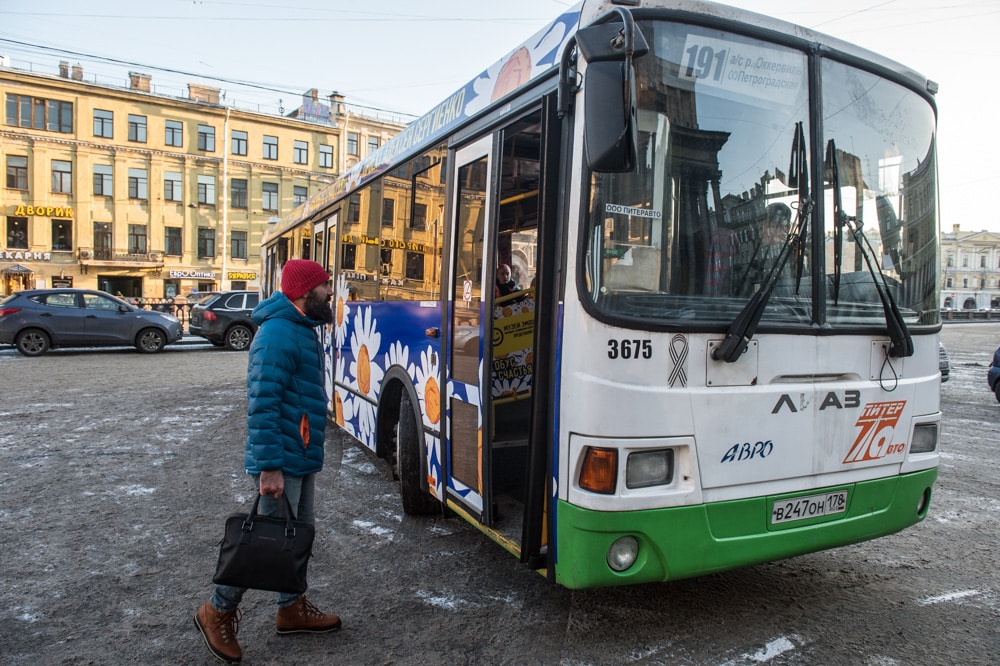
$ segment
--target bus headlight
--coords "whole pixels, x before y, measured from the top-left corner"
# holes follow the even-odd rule
[[[913,439],[910,448],[910,453],[928,453],[936,450],[938,439],[938,423],[926,423],[924,424],[919,424],[914,427]]]
[[[638,555],[638,542],[633,536],[625,536],[618,539],[609,547],[606,558],[609,567],[615,571],[620,572],[627,570],[635,563]]]
[[[633,452],[628,455],[626,467],[626,488],[640,488],[667,484],[671,483],[673,474],[673,449],[668,449],[649,451]]]

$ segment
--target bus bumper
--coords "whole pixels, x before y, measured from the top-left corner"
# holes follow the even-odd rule
[[[859,542],[897,532],[922,520],[927,513],[931,489],[938,473],[936,468],[898,476],[808,491],[693,506],[623,512],[593,511],[557,501],[557,532],[554,571],[556,582],[571,589],[667,581],[707,574]],[[770,521],[774,501],[841,490],[850,492],[846,512],[774,525]],[[632,536],[639,542],[638,555],[633,566],[622,572],[611,569],[606,560],[609,547],[622,536]]]

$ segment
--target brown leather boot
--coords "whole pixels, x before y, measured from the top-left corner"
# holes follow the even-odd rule
[[[240,663],[242,655],[242,651],[237,639],[238,627],[241,615],[239,609],[224,613],[216,610],[207,600],[198,610],[194,619],[196,625],[201,633],[208,648],[215,657],[227,663]]]
[[[287,607],[278,608],[276,620],[278,634],[305,633],[324,633],[339,629],[342,623],[338,616],[324,613],[304,597],[300,596],[295,603]]]

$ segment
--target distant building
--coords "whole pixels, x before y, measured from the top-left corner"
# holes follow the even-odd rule
[[[941,305],[942,309],[973,310],[1000,309],[1000,233],[987,231],[963,232],[956,223],[951,231],[941,234],[942,258],[942,276]]]
[[[282,116],[237,109],[222,103],[219,88],[189,83],[186,98],[151,92],[150,75],[130,71],[128,88],[84,80],[82,67],[62,63],[57,76],[11,68],[6,60],[0,65],[0,97],[5,103],[0,133],[0,158],[6,173],[0,195],[0,295],[27,288],[61,286],[96,288],[130,297],[167,298],[199,291],[258,287],[260,271],[260,241],[265,227],[332,182],[340,173],[404,128],[404,124],[350,111],[339,94],[331,95],[329,106],[320,102],[316,89],[305,93],[302,107]]]

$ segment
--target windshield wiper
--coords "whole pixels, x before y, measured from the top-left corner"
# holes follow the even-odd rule
[[[833,184],[833,211],[835,226],[834,248],[835,260],[834,285],[834,302],[838,304],[842,265],[842,245],[843,231],[845,227],[850,231],[871,275],[884,310],[887,328],[890,339],[889,355],[895,358],[911,356],[913,352],[913,343],[904,320],[891,293],[885,276],[877,262],[873,263],[872,258],[876,256],[873,248],[862,230],[862,222],[855,216],[847,216],[843,210],[839,178],[839,159],[833,138],[828,143],[826,159],[831,173],[831,180]]]
[[[745,351],[757,327],[783,268],[788,259],[793,247],[801,254],[812,206],[811,200],[802,199],[798,207],[797,221],[794,232],[789,234],[781,248],[777,259],[771,268],[763,284],[752,296],[731,324],[723,341],[712,353],[712,359],[731,363],[737,361]]]
[[[776,260],[762,285],[751,297],[731,324],[723,341],[712,353],[713,359],[730,363],[737,361],[745,351],[757,327],[794,243],[797,252],[798,262],[796,273],[796,293],[799,287],[804,261],[804,243],[813,204],[809,196],[809,179],[807,161],[806,141],[802,121],[795,125],[791,151],[789,174],[789,185],[798,188],[799,198],[795,230],[787,236]]]
[[[888,333],[890,340],[888,355],[894,358],[913,356],[914,351],[913,342],[903,318],[892,295],[884,274],[877,263],[873,264],[872,258],[875,252],[863,231],[861,223],[856,217],[845,217],[845,224],[851,232],[871,275],[884,310]]]

